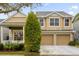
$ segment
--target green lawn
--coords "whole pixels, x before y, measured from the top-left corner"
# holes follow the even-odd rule
[[[0,55],[7,55],[7,56],[11,55],[12,57],[12,55],[16,56],[14,55],[19,56],[23,56],[24,55],[24,51],[18,51],[14,52],[0,52]]]

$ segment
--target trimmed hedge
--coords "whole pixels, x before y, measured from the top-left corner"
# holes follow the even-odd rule
[[[1,42],[0,44],[0,50],[1,52],[4,48],[4,46]]]
[[[5,43],[7,44],[2,45],[4,44],[0,44],[0,51],[20,51],[24,50],[24,44],[18,44],[14,43],[16,44],[9,43]]]
[[[24,44],[14,44],[13,49],[15,51],[25,50],[24,49]]]

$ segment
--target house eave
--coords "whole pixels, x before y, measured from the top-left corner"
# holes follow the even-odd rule
[[[61,34],[60,33],[64,34],[68,33],[67,34],[71,33],[75,33],[75,31],[54,31],[56,30],[52,31],[53,30],[50,31],[42,30],[42,34],[55,34],[53,33],[57,34]]]

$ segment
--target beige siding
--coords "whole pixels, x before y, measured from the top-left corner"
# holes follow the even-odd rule
[[[25,22],[26,18],[24,17],[13,17],[11,18],[4,22]]]
[[[61,28],[65,27],[64,26],[64,19],[65,18],[61,17]]]
[[[50,26],[50,19],[49,18],[51,17],[46,17],[45,22],[45,27],[41,29],[52,30],[60,30],[64,29],[71,30],[72,28],[72,19],[70,18],[69,22],[69,26],[64,26],[64,18],[59,16],[58,19],[59,17],[59,26]]]
[[[45,19],[45,26],[43,27],[41,27],[41,29],[46,30],[57,30],[68,29],[66,30],[72,29],[72,18],[70,18],[69,23],[70,21],[69,25],[71,26],[65,27],[64,24],[64,18],[58,14],[54,13],[51,14],[51,13],[46,17],[45,17],[44,21]],[[25,16],[20,13],[18,13],[11,18],[5,21],[6,22],[25,22],[26,18]],[[50,26],[50,17],[55,17],[53,18],[58,17],[59,19],[59,26]]]

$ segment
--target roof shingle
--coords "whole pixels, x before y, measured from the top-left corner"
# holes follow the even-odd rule
[[[71,17],[73,16],[63,11],[38,11],[36,12],[37,16],[41,17],[39,16],[41,16],[45,17],[49,14],[52,13],[50,14],[54,13],[58,13],[64,17]]]

